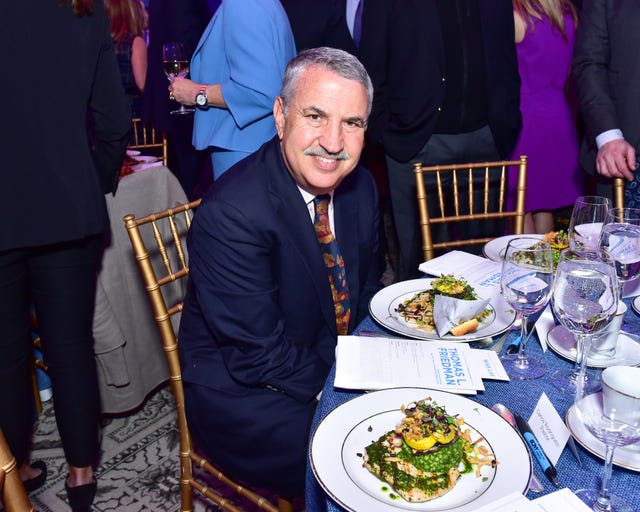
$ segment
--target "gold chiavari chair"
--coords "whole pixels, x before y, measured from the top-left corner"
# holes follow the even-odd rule
[[[481,220],[509,219],[513,221],[513,234],[522,234],[524,229],[527,157],[522,155],[519,160],[430,166],[424,166],[420,163],[413,164],[416,182],[420,224],[423,243],[423,256],[426,261],[433,258],[435,249],[449,249],[485,243],[492,237],[480,237],[433,243],[431,227],[435,224],[449,224]],[[435,175],[437,198],[437,209],[438,215],[430,216],[424,177],[427,174]],[[508,189],[507,177],[508,169],[513,166],[518,168],[518,176],[514,209],[508,209],[507,203]],[[490,204],[489,193],[490,182],[499,184],[497,204]],[[482,191],[483,200],[481,205],[474,205],[474,193],[478,191]],[[449,204],[451,196],[454,204]],[[460,213],[464,211],[473,213]],[[482,178],[477,177],[482,173]]]
[[[189,271],[184,240],[190,225],[193,211],[200,204],[199,200],[140,218],[130,214],[123,218],[160,333],[169,370],[171,388],[175,399],[180,442],[180,463],[181,511],[193,511],[192,490],[195,489],[215,503],[220,509],[231,512],[242,512],[237,504],[210,488],[193,473],[193,465],[203,469],[231,489],[263,510],[270,512],[293,512],[293,507],[287,500],[278,499],[278,508],[264,497],[231,480],[209,461],[194,450],[185,413],[185,401],[178,350],[176,314],[183,310],[182,297],[168,304],[166,291],[169,287],[185,283]],[[154,265],[152,261],[154,255],[159,255],[163,263]]]
[[[28,498],[27,494],[21,481],[17,466],[16,459],[10,451],[3,433],[0,428],[0,504],[3,504],[5,512],[32,512],[34,509]]]
[[[157,156],[161,158],[163,165],[168,166],[168,143],[165,133],[157,131],[153,126],[146,124],[139,118],[132,118],[132,139],[127,148],[131,150],[138,150],[150,156]]]

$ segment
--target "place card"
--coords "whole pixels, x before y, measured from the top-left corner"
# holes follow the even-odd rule
[[[473,361],[472,366],[474,369],[482,379],[495,380],[509,381],[510,379],[501,362],[498,353],[490,350],[476,349],[471,349],[469,353]]]
[[[570,436],[570,433],[564,422],[545,393],[542,394],[528,422],[530,427],[537,439],[543,450],[552,464],[556,464]]]

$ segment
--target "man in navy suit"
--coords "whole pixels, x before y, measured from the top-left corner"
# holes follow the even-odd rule
[[[226,471],[249,483],[288,498],[303,494],[308,431],[316,405],[316,398],[333,364],[337,335],[337,319],[328,274],[314,227],[314,197],[330,194],[329,219],[344,261],[351,315],[347,333],[366,315],[369,299],[379,287],[377,193],[372,176],[358,164],[373,94],[372,84],[363,66],[349,53],[329,47],[303,51],[287,65],[281,92],[273,107],[278,135],[215,181],[198,209],[189,233],[190,277],[179,335],[188,420],[196,444]]]
[[[520,100],[520,81],[517,64],[512,2],[508,0],[365,0],[362,13],[362,30],[358,55],[372,78],[375,89],[375,101],[367,133],[371,140],[382,143],[385,152],[391,200],[399,250],[398,279],[403,280],[419,276],[418,266],[422,257],[415,184],[412,161],[430,165],[490,161],[508,157],[515,144],[521,127]],[[438,201],[433,181],[426,179],[429,206],[436,206]],[[474,237],[502,234],[498,225],[483,234],[481,225],[471,228]],[[476,187],[476,209],[482,205],[483,189]],[[435,233],[440,242],[447,234]],[[492,187],[490,194],[497,193],[497,187]],[[461,200],[461,210],[467,206]]]
[[[601,195],[611,196],[611,178],[625,178],[628,182],[625,188],[625,207],[640,207],[640,183],[636,169],[636,162],[640,149],[640,58],[638,51],[640,44],[640,33],[637,28],[640,23],[640,2],[626,2],[606,0],[585,0],[580,11],[580,22],[576,37],[573,66],[573,73],[585,127],[585,134],[579,159],[586,172],[592,175],[597,171],[596,192]]]

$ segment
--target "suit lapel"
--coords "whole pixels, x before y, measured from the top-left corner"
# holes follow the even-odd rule
[[[286,220],[283,224],[283,228],[298,251],[302,260],[309,270],[309,276],[316,290],[319,303],[327,324],[332,332],[337,335],[334,307],[325,265],[320,252],[317,240],[307,208],[297,187],[287,170],[280,154],[278,144],[273,144],[268,156],[268,161],[265,162],[270,176],[269,185],[269,190],[276,212],[281,218]]]

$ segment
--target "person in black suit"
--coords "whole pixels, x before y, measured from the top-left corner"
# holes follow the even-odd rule
[[[305,49],[326,46],[341,49],[352,53],[356,51],[348,29],[345,17],[345,0],[280,0],[288,16],[294,37],[297,51],[299,52]]]
[[[637,50],[640,46],[640,2],[614,2],[607,0],[583,0],[576,38],[573,65],[573,73],[586,135],[581,146],[580,161],[587,174],[598,173],[597,192],[601,195],[612,196],[611,178],[625,178],[628,182],[625,189],[625,207],[640,207],[640,187],[636,165],[640,143],[640,55]]]
[[[400,263],[395,275],[401,280],[419,276],[418,265],[422,260],[414,177],[411,162],[420,161],[427,165],[493,160],[508,156],[516,141],[522,124],[519,107],[520,81],[518,73],[512,4],[510,0],[365,0],[362,17],[362,32],[358,55],[372,77],[375,89],[374,105],[367,133],[370,140],[382,142],[385,150],[392,207],[398,241]],[[437,201],[431,196],[430,205]],[[475,228],[477,236],[484,236]]]
[[[179,346],[189,428],[199,448],[212,456],[214,461],[237,478],[289,499],[303,494],[308,432],[319,394],[334,361],[337,335],[349,333],[367,313],[369,300],[379,288],[377,193],[373,177],[358,163],[373,91],[368,75],[356,58],[344,51],[320,47],[300,53],[287,66],[281,92],[274,105],[277,136],[231,168],[213,184],[193,218],[188,240],[190,272],[179,334]],[[328,219],[343,258],[330,259],[321,249],[314,225],[314,199],[323,193],[330,197]],[[325,261],[343,262],[348,288],[348,309],[339,299],[343,297],[332,283]]]
[[[210,159],[207,152],[195,150],[192,143],[193,124],[194,114],[178,115],[169,114],[178,107],[175,101],[170,101],[168,89],[169,83],[162,67],[162,45],[169,42],[181,42],[189,59],[195,50],[198,42],[220,0],[149,0],[149,25],[150,41],[148,49],[148,67],[145,88],[143,95],[143,120],[151,124],[157,129],[166,133],[169,144],[169,164],[172,171],[177,177],[190,200],[200,197],[210,182]]]
[[[36,13],[29,2],[1,2],[0,16],[4,24],[0,37],[4,57],[19,80],[8,80],[3,89],[9,99],[2,107],[5,126],[0,142],[3,161],[0,191],[0,214],[4,220],[0,234],[0,411],[0,425],[19,464],[28,461],[32,424],[30,302],[34,304],[42,346],[52,382],[57,424],[68,466],[67,495],[73,510],[88,510],[96,490],[93,468],[99,454],[98,428],[99,396],[93,347],[92,326],[96,283],[108,218],[104,194],[115,192],[130,130],[130,117],[109,32],[109,22],[102,2],[81,0],[39,2]]]

